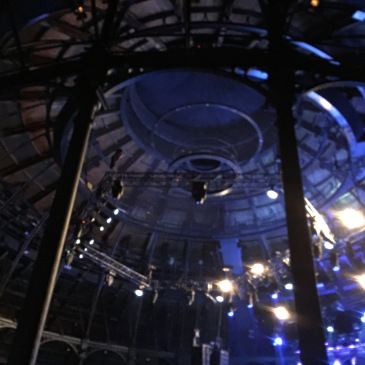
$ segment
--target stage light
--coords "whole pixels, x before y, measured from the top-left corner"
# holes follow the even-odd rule
[[[349,208],[336,214],[338,217],[347,228],[352,229],[359,228],[365,225],[365,218],[362,212]]]
[[[254,68],[250,68],[247,72],[247,76],[250,78],[252,78],[262,80],[267,80],[268,78],[268,73],[262,70],[252,67]]]
[[[324,243],[324,247],[329,250],[332,250],[334,247],[334,245],[328,241],[325,241]]]
[[[248,304],[247,307],[248,308],[250,309],[253,308],[253,304]]]
[[[113,213],[114,215],[118,215],[119,211],[119,209],[117,208],[115,209],[114,209]]]
[[[273,345],[276,346],[282,346],[283,344],[283,339],[280,337],[276,337],[273,342]]]
[[[359,276],[358,275],[357,280],[358,282],[362,287],[363,288],[365,289],[365,274],[363,274]]]
[[[217,303],[218,302],[222,303],[224,301],[224,297],[220,295],[216,296]]]
[[[135,295],[139,297],[143,296],[143,291],[140,289],[136,289],[135,291]]]
[[[310,3],[311,6],[314,7],[318,7],[320,3],[320,1],[318,0],[311,0]]]
[[[274,308],[273,311],[278,320],[286,320],[290,318],[290,314],[286,308],[282,306],[281,306]]]
[[[334,365],[341,365],[343,364],[339,361],[341,360],[336,359],[333,364]]]
[[[286,285],[284,286],[286,290],[293,290],[293,284],[291,283],[286,283],[288,284],[284,284]]]
[[[365,12],[360,10],[355,11],[352,15],[352,17],[354,20],[361,21],[365,21]]]
[[[100,231],[104,231],[104,227],[102,226],[100,226],[99,229]]]
[[[207,184],[201,181],[193,181],[192,184],[192,196],[196,204],[203,204],[206,198],[207,194]]]
[[[234,310],[233,312],[232,310],[227,313],[227,314],[229,317],[233,317],[234,315]]]
[[[269,189],[266,193],[269,198],[273,200],[277,199],[279,194],[278,194],[277,190],[276,192],[273,188],[271,189]]]
[[[82,259],[84,257],[83,254],[79,254],[79,258]]]
[[[334,332],[334,330],[333,326],[327,326],[327,332],[332,333]]]
[[[272,299],[278,299],[278,293],[273,293],[271,296]]]
[[[335,272],[336,272],[340,271],[340,267],[336,265],[337,266],[335,266],[331,269]]]
[[[356,365],[357,363],[357,361],[356,357],[352,357],[351,360],[351,365]]]
[[[112,221],[112,218],[110,217],[109,218],[108,217],[106,221],[109,225]]]
[[[361,318],[361,322],[364,323],[365,323],[365,312]]]
[[[80,244],[81,242],[80,238],[79,240],[78,238],[75,242],[76,244]]]
[[[221,281],[218,284],[219,288],[225,293],[231,291],[233,289],[233,285],[232,284],[229,280],[226,279]]]
[[[265,269],[263,265],[261,263],[258,263],[254,264],[251,268],[251,272],[256,275],[261,275],[263,274]]]
[[[113,198],[118,200],[123,196],[124,190],[123,182],[119,180],[114,180],[112,183],[111,189],[111,193]]]
[[[93,240],[95,239],[91,239],[89,242],[90,245],[93,245],[95,241]]]

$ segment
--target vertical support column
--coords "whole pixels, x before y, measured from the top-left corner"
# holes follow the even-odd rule
[[[92,82],[86,81],[79,84],[80,90],[80,108],[74,122],[74,129],[54,200],[50,212],[49,218],[39,250],[23,307],[21,313],[7,365],[31,365],[35,364],[46,319],[55,284],[58,269],[70,220],[89,139],[96,102],[96,85]]]
[[[290,55],[283,36],[287,10],[292,1],[281,1],[269,0],[268,23],[270,46],[269,70],[271,99],[277,111],[277,121],[282,167],[282,176],[284,187],[287,226],[294,288],[294,294],[301,361],[305,365],[319,365],[328,364],[319,300],[316,284],[314,265],[304,202],[304,198],[298,154],[292,109],[294,98],[294,68],[290,61]]]

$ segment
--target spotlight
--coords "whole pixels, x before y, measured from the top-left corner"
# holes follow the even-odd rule
[[[82,6],[78,6],[75,10],[75,12],[77,20],[83,20],[87,18],[87,16],[85,12],[83,7]]]
[[[224,297],[220,295],[216,296],[217,303],[218,302],[222,303],[224,301]]]
[[[365,21],[365,12],[360,10],[355,11],[352,15],[352,19],[359,21]]]
[[[124,187],[122,181],[118,180],[114,180],[112,183],[111,192],[113,198],[119,200],[123,195],[124,191]]]
[[[325,241],[324,243],[324,247],[329,250],[332,250],[334,247],[334,245],[328,241]]]
[[[234,315],[234,311],[230,310],[227,314],[229,317],[233,317]]]
[[[342,222],[347,228],[352,229],[359,228],[365,225],[365,218],[362,212],[352,209],[344,209],[346,210],[337,213],[337,215]]]
[[[273,293],[271,296],[271,298],[275,300],[276,299],[278,299],[278,293]]]
[[[341,360],[336,359],[333,364],[334,365],[341,365],[343,364],[339,361]]]
[[[365,323],[365,312],[361,318],[361,322],[364,323]]]
[[[334,330],[333,326],[327,326],[327,332],[332,333],[334,332]]]
[[[93,240],[95,239],[91,239],[89,242],[90,245],[93,245],[95,241]]]
[[[119,211],[119,209],[117,208],[115,209],[114,209],[113,213],[114,215],[118,215]]]
[[[271,189],[269,189],[266,193],[269,198],[273,200],[277,199],[279,194],[277,193],[279,192],[275,191],[272,187]]]
[[[278,320],[286,320],[290,318],[290,315],[288,311],[285,307],[281,306],[274,308],[275,309],[273,311]]]
[[[135,295],[139,297],[143,296],[143,291],[140,289],[136,289],[135,291]]]
[[[226,279],[221,281],[218,284],[219,288],[225,293],[231,291],[233,289],[233,285],[232,284],[229,280]]]
[[[112,218],[110,217],[109,218],[108,217],[106,221],[109,225],[112,221]]]
[[[251,272],[256,275],[262,275],[264,272],[264,266],[262,264],[258,263],[254,264],[251,268]]]
[[[82,259],[84,257],[83,254],[79,254],[79,258]]]
[[[80,238],[79,240],[78,238],[75,242],[76,244],[80,244],[81,242]]]
[[[283,344],[283,339],[280,337],[276,337],[273,342],[273,345],[276,346],[282,346]]]
[[[335,266],[334,265],[332,269],[335,273],[336,272],[340,271],[340,267],[336,265]]]
[[[203,204],[206,198],[207,193],[206,188],[207,190],[207,184],[201,181],[193,181],[192,184],[192,196],[196,204]]]
[[[100,226],[99,229],[100,231],[104,231],[104,227],[102,226]]]
[[[357,279],[358,283],[365,289],[365,274],[358,276]]]
[[[247,304],[247,308],[250,308],[248,309],[253,308],[253,304]]]
[[[293,290],[293,284],[292,283],[288,283],[286,284],[285,285],[285,289],[288,290]]]

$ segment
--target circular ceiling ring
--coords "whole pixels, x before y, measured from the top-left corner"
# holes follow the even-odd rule
[[[352,160],[356,155],[357,144],[363,133],[363,124],[360,116],[340,90],[346,88],[356,88],[359,90],[359,94],[364,98],[364,93],[360,92],[365,86],[365,84],[361,82],[351,81],[337,81],[319,85],[309,90],[300,97],[294,109],[298,110],[303,101],[307,101],[314,105],[331,116],[337,123],[342,130],[347,142],[351,157]]]
[[[232,114],[238,116],[251,125],[254,129],[256,133],[257,139],[257,147],[253,154],[249,159],[250,160],[253,158],[261,151],[263,143],[263,136],[261,130],[255,121],[247,114],[235,108],[228,105],[224,105],[215,103],[204,102],[202,103],[198,103],[182,105],[170,110],[159,118],[153,126],[150,135],[150,145],[154,148],[156,148],[155,140],[154,139],[158,133],[155,132],[162,122],[166,120],[172,116],[176,113],[182,113],[180,112],[190,111],[195,108],[210,108],[222,110],[227,111]],[[219,138],[213,138],[218,142],[219,142],[223,145],[227,145],[228,141],[225,141]],[[191,148],[196,149],[194,142],[190,147],[188,144],[193,141],[187,141],[187,145],[185,145],[185,148],[189,149]],[[251,137],[247,141],[242,141],[238,144],[241,144],[252,141],[255,138]],[[220,146],[215,145],[215,149]],[[201,150],[204,151],[204,145]],[[234,150],[234,153],[237,157],[237,154]],[[231,146],[232,150],[233,148],[232,144]],[[202,140],[202,137],[199,138]]]

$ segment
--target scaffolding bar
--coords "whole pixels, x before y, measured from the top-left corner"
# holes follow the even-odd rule
[[[91,82],[86,81],[80,86],[82,89],[79,112],[75,119],[74,130],[60,178],[48,221],[39,250],[25,300],[23,305],[13,343],[8,360],[8,365],[31,365],[35,364],[48,311],[55,284],[58,269],[61,257],[80,178],[82,167],[87,149],[95,107],[97,101],[95,89]]]

